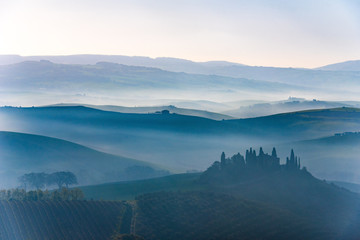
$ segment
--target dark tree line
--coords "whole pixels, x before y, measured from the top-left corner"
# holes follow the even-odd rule
[[[19,181],[22,185],[22,186],[25,190],[25,192],[28,188],[33,189],[38,189],[36,190],[42,189],[45,187],[49,187],[55,185],[60,189],[64,186],[67,188],[71,185],[77,184],[77,177],[71,172],[59,171],[61,172],[56,172],[49,174],[43,172],[39,173],[31,173],[25,174],[20,177],[19,176]]]
[[[62,201],[79,200],[83,200],[84,198],[84,194],[81,189],[76,188],[74,189],[60,188],[62,189],[52,191],[44,190],[46,191],[39,190],[29,191],[27,192],[23,189],[0,190],[0,200],[11,201],[36,201],[45,200]]]

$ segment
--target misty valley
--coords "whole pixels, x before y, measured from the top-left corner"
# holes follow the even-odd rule
[[[256,67],[227,62],[194,62],[182,59],[133,57],[102,55],[34,56],[0,55],[0,240],[84,239],[135,240],[179,239],[360,239],[360,100],[358,96],[358,85],[360,78],[360,64],[345,62],[313,69],[264,67]]]

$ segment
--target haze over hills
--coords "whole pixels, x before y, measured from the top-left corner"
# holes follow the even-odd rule
[[[32,172],[45,172],[50,173],[58,171],[72,171],[78,178],[79,185],[90,184],[97,184],[106,182],[146,178],[159,176],[167,174],[167,172],[153,169],[160,169],[148,163],[120,156],[117,156],[101,152],[67,141],[38,135],[0,131],[0,146],[1,144],[0,158],[1,172],[0,170],[1,188],[8,187],[14,187],[19,185],[18,179],[21,175]],[[134,175],[129,169],[136,166],[150,167],[154,170],[147,175]]]
[[[360,154],[359,143],[360,145],[360,134],[357,132],[350,132],[348,133],[338,133],[332,136],[296,142],[292,142],[276,145],[277,149],[281,152],[285,151],[290,148],[292,148],[297,152],[301,152],[302,158],[306,163],[306,166],[310,169],[312,169],[312,173],[316,176],[322,179],[326,179],[336,181],[340,181],[356,183],[360,183],[360,175],[352,169],[359,169],[358,157]],[[270,148],[273,146],[268,146],[265,150]],[[306,159],[311,159],[311,161],[307,161]]]
[[[360,72],[348,71],[329,71],[314,69],[305,69],[283,68],[266,67],[248,66],[240,64],[226,62],[216,61],[202,63],[194,62],[188,60],[168,58],[159,58],[153,59],[146,57],[138,57],[95,55],[75,55],[71,56],[36,56],[32,57],[6,56],[2,56],[2,64],[19,63],[25,60],[28,61],[50,60],[56,63],[67,64],[95,64],[99,62],[107,62],[118,63],[124,65],[140,66],[144,67],[157,68],[167,71],[176,72],[181,72],[190,74],[213,75],[228,77],[280,83],[297,86],[297,88],[292,88],[292,92],[301,92],[301,87],[305,87],[309,88],[308,90],[316,88],[316,92],[308,92],[306,96],[312,98],[322,98],[323,96],[336,100],[335,95],[342,99],[345,97],[339,93],[342,91],[347,93],[348,100],[350,100],[350,96],[355,99],[357,95],[353,92],[358,90],[357,82],[360,80]],[[272,89],[276,91],[280,90],[279,86],[274,86]],[[160,86],[163,84],[160,80],[155,82]],[[180,74],[181,78],[186,78],[186,77]],[[234,85],[232,90],[237,89]],[[210,82],[213,80],[208,76]],[[288,92],[288,95],[295,95]],[[37,71],[36,66],[33,71]],[[303,91],[303,96],[307,93]],[[88,80],[91,81],[91,75]],[[284,94],[283,97],[288,97]]]
[[[200,239],[195,230],[211,228],[209,234],[201,237],[224,236],[228,239],[237,239],[244,234],[254,239],[255,225],[259,239],[280,236],[286,239],[357,239],[360,234],[357,227],[360,220],[360,201],[358,195],[316,179],[305,169],[300,170],[300,159],[292,157],[284,161],[292,148],[301,156],[301,166],[305,165],[316,177],[345,182],[360,183],[359,146],[360,113],[359,104],[353,96],[358,95],[358,72],[271,68],[253,67],[223,62],[197,63],[175,59],[159,59],[133,58],[133,62],[142,61],[157,67],[132,66],[107,62],[84,65],[74,64],[57,64],[47,61],[32,61],[0,66],[0,85],[5,102],[15,103],[19,97],[26,104],[45,102],[47,107],[0,107],[0,150],[1,178],[3,186],[14,186],[18,176],[31,171],[38,172],[73,171],[81,184],[91,184],[82,188],[89,198],[113,200],[133,200],[125,203],[118,230],[147,236],[151,239],[177,239],[182,230],[181,239]],[[338,101],[322,101],[291,97],[283,102],[284,96],[296,96],[324,95],[342,99]],[[169,171],[177,173],[203,171],[213,162],[205,173],[185,174],[147,180],[124,182],[119,181],[168,175]],[[251,146],[256,149],[246,153],[246,163],[239,153],[228,159],[223,153],[220,162],[216,162],[220,152],[237,153]],[[143,101],[142,107],[127,107],[115,106],[123,101],[130,106]],[[162,105],[164,101],[176,103],[189,109]],[[280,153],[278,158],[275,151],[269,156],[262,151],[270,151],[275,146]],[[214,212],[225,213],[219,221]],[[251,118],[234,119],[230,116]],[[193,222],[195,208],[197,221]],[[227,73],[228,76],[210,75]],[[148,106],[155,102],[159,106]],[[218,109],[214,113],[208,109]],[[176,95],[176,99],[167,98]]]
[[[49,131],[56,133],[67,124],[69,131],[73,131],[74,127],[78,127],[77,132],[82,128],[93,128],[101,132],[109,129],[114,130],[148,130],[162,132],[164,133],[169,132],[198,135],[199,134],[209,135],[213,134],[228,135],[236,135],[240,134],[248,136],[275,137],[283,139],[305,139],[332,135],[337,132],[356,131],[360,124],[358,120],[360,114],[360,110],[355,108],[343,108],[311,110],[279,114],[263,117],[217,121],[205,118],[175,114],[169,114],[165,113],[159,114],[153,113],[145,114],[125,113],[105,111],[80,106],[68,107],[34,107],[30,108],[4,107],[0,108],[1,116],[5,118],[3,127],[6,127],[6,121],[14,121],[13,128],[21,128],[36,131],[50,129],[48,126],[40,123],[46,123],[57,124],[59,128]],[[284,132],[279,132],[280,128]]]
[[[2,130],[24,132],[54,137],[82,144],[101,151],[141,160],[162,166],[174,172],[183,172],[194,169],[201,170],[215,160],[219,152],[223,151],[234,153],[240,148],[245,148],[251,146],[277,146],[289,142],[288,149],[295,147],[294,141],[331,136],[339,132],[356,132],[360,127],[360,110],[352,108],[342,108],[306,111],[268,116],[255,118],[218,121],[198,117],[175,114],[136,114],[112,112],[83,107],[52,107],[30,108],[6,108],[0,108],[0,117],[2,121]],[[302,150],[306,156],[303,160],[317,176],[325,177],[330,180],[350,180],[342,176],[333,173],[338,169],[330,164],[325,166],[329,169],[325,172],[320,172],[324,167],[321,160],[317,165],[318,156],[306,154],[316,150],[317,144],[310,144]],[[332,161],[341,161],[342,157],[335,152],[341,151],[341,147],[327,146],[322,149],[325,157],[331,157]],[[350,151],[348,161],[355,163],[357,159],[356,151]],[[357,179],[358,166],[353,165],[348,171],[354,174],[353,181]]]
[[[312,100],[301,99],[291,98],[291,96],[288,100],[262,103],[257,103],[252,105],[244,106],[234,109],[221,112],[238,118],[257,117],[276,114],[283,113],[316,109],[338,108],[341,107],[356,107],[360,106],[359,103],[336,102],[334,101],[323,101],[314,99]]]
[[[193,99],[202,100],[206,99],[214,101],[218,100],[229,101],[251,98],[259,94],[265,98],[270,98],[276,95],[286,97],[296,92],[306,94],[316,91],[314,87],[300,87],[292,84],[227,77],[212,75],[206,75],[170,72],[155,68],[132,66],[103,62],[92,65],[76,65],[56,64],[46,61],[38,62],[24,62],[11,65],[0,66],[0,86],[4,96],[1,101],[2,105],[25,105],[30,104],[28,101],[22,103],[19,99],[30,99],[32,105],[46,105],[50,103],[69,102],[81,102],[89,104],[113,103],[126,102],[128,106],[133,100],[145,103],[158,99],[171,99],[186,100]]]
[[[136,1],[94,0],[90,1],[0,0],[0,240],[360,240],[360,0],[308,1],[265,0],[251,1]]]
[[[49,106],[84,106],[101,110],[125,113],[160,113],[165,110],[169,111],[171,113],[181,114],[182,115],[195,116],[217,120],[241,118],[257,117],[282,113],[315,109],[323,109],[345,107],[360,107],[360,102],[354,102],[350,103],[344,102],[338,102],[315,100],[317,99],[310,100],[294,98],[290,97],[288,100],[262,103],[258,103],[251,105],[246,105],[252,102],[221,103],[196,101],[180,102],[173,102],[176,104],[187,106],[194,106],[199,109],[180,108],[173,105],[163,106],[146,106],[128,107],[112,105],[96,105],[86,104],[66,103],[62,103],[51,105]],[[205,108],[224,109],[230,109],[232,110],[221,111],[221,113],[211,112],[204,110],[198,110],[201,109],[207,109]],[[238,105],[244,105],[235,109],[231,108]]]

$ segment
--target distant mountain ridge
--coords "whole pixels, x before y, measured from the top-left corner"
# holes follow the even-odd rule
[[[337,63],[332,64],[324,66],[317,68],[315,68],[319,70],[334,71],[360,71],[360,60],[351,60],[353,61],[348,61]]]
[[[238,63],[223,61],[216,61],[196,62],[189,60],[176,58],[166,57],[161,57],[153,58],[142,56],[109,55],[83,54],[79,55],[73,55],[51,56],[31,56],[9,55],[0,55],[0,65],[5,65],[23,62],[24,61],[34,61],[47,60],[55,63],[66,64],[88,64],[92,65],[101,62],[110,62],[127,65],[155,67],[162,64],[172,66],[181,65],[188,65],[189,67],[193,64],[197,63],[205,67],[241,65],[246,66]]]
[[[212,61],[198,62],[184,59],[169,57],[158,57],[154,58],[142,56],[111,55],[89,54],[78,54],[76,55],[63,55],[53,56],[49,55],[37,56],[4,55],[0,55],[0,65],[5,65],[17,63],[25,61],[34,61],[47,60],[55,63],[66,64],[95,64],[99,62],[110,62],[128,65],[153,67],[168,68],[180,69],[178,65],[182,66],[184,72],[188,71],[196,65],[203,68],[212,67],[228,67],[232,66],[255,67],[239,63],[224,61]],[[351,60],[347,61],[331,64],[313,69],[319,70],[340,71],[360,71],[360,60]]]
[[[188,60],[172,58],[163,58],[135,57],[112,55],[80,55],[58,56],[35,56],[23,57],[15,55],[7,56],[1,55],[0,61],[3,65],[25,61],[32,61],[47,60],[61,64],[95,64],[99,62],[109,62],[127,65],[159,68],[163,70],[174,72],[183,72],[191,74],[216,75],[237,78],[242,78],[274,82],[278,82],[303,86],[312,86],[315,82],[323,88],[328,88],[330,85],[340,87],[339,81],[346,81],[347,84],[352,84],[360,79],[360,73],[352,72],[348,70],[354,71],[358,68],[358,61],[352,61],[337,64],[337,66],[353,66],[351,67],[341,67],[335,68],[326,66],[314,69],[296,68],[265,67],[261,66],[250,66],[241,64],[222,61],[196,62]]]
[[[47,61],[30,61],[7,65],[0,65],[0,87],[5,95],[0,101],[7,105],[24,105],[28,106],[45,105],[54,102],[85,102],[91,104],[98,101],[109,102],[115,102],[124,101],[128,103],[132,100],[145,102],[158,99],[177,99],[181,101],[185,99],[217,99],[228,100],[242,98],[251,95],[260,94],[266,98],[275,94],[286,95],[290,92],[308,93],[316,91],[317,86],[300,86],[296,84],[275,82],[242,78],[227,77],[215,75],[195,74],[180,72],[173,72],[152,67],[132,66],[106,62],[100,62],[94,65],[80,65],[58,64]],[[20,99],[19,104],[7,104],[7,99],[14,101]],[[29,97],[30,101],[22,102],[24,95]],[[42,104],[30,103],[41,100]]]

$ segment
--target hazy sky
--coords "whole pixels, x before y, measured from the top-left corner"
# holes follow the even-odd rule
[[[41,55],[63,55],[88,53],[95,54],[109,54],[139,56],[184,58],[196,61],[221,60],[232,61],[251,65],[297,67],[315,67],[341,61],[360,59],[360,1],[352,0],[231,0],[205,1],[187,0],[161,0],[157,1],[137,0],[122,1],[118,0],[23,0],[0,0],[0,54]]]

